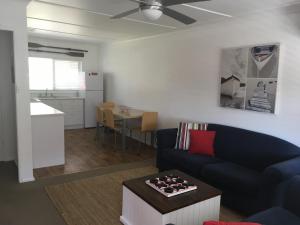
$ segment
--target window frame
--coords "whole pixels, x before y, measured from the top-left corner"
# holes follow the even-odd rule
[[[53,85],[52,89],[31,89],[29,85],[29,90],[32,91],[43,91],[47,90],[52,91],[65,91],[63,90],[70,91],[77,91],[84,90],[79,88],[77,89],[60,89],[56,88],[56,82],[55,65],[55,61],[64,61],[77,62],[78,64],[78,73],[83,72],[83,64],[82,60],[78,60],[72,59],[65,57],[56,57],[38,56],[29,56],[28,59],[28,66],[29,64],[29,58],[38,58],[51,59],[52,61],[52,77]],[[29,84],[30,82],[30,73],[29,75]]]

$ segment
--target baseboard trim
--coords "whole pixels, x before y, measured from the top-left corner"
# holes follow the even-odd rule
[[[19,179],[19,182],[21,183],[32,182],[36,180],[34,179],[36,178],[33,177],[29,178]]]
[[[76,125],[70,125],[64,126],[65,131],[66,130],[81,129],[85,128],[83,124],[80,124]]]
[[[120,216],[120,222],[124,225],[133,225],[131,224],[122,216]]]

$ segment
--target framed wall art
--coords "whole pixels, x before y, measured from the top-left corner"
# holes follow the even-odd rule
[[[276,104],[276,96],[278,80],[278,70],[279,62],[280,44],[269,44],[267,45],[260,45],[243,47],[226,49],[222,50],[221,63],[221,76],[220,106],[225,107],[269,113],[274,113]]]

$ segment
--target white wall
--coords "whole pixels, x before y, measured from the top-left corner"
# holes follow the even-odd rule
[[[105,71],[106,99],[113,100],[122,104],[142,109],[159,111],[160,127],[176,127],[179,120],[203,121],[231,125],[274,135],[292,142],[300,146],[300,134],[299,130],[300,118],[300,69],[299,65],[300,59],[300,27],[299,23],[300,19],[299,9],[293,7],[292,9],[284,8],[271,12],[266,12],[241,18],[235,18],[225,22],[213,24],[151,38],[117,43],[107,47],[106,58],[104,63]],[[219,77],[221,49],[224,48],[257,44],[273,43],[281,42],[280,74],[278,96],[278,111],[277,115],[229,109],[219,107]]]
[[[26,6],[29,1],[5,0],[0,0],[0,29],[13,31],[14,39],[14,56],[15,66],[16,88],[17,133],[18,158],[17,160],[19,172],[19,181],[22,182],[34,180],[32,170],[32,150],[31,127],[29,100],[28,81],[28,69],[27,58],[28,54],[27,49],[27,37],[26,14]]]
[[[29,52],[29,56],[40,57],[45,57],[61,59],[72,60],[78,60],[82,61],[83,71],[86,72],[102,72],[102,63],[98,63],[102,61],[100,57],[102,46],[101,48],[101,44],[97,44],[85,42],[70,41],[55,39],[30,36],[29,37],[29,41],[32,42],[44,45],[59,47],[87,50],[89,52],[85,53],[85,58],[79,58],[61,55],[59,54],[39,53],[33,52]],[[76,93],[76,91],[51,91],[48,93],[54,93],[55,95],[74,96]],[[41,91],[31,91],[32,97],[36,97]],[[60,51],[58,50],[52,49],[52,51]]]

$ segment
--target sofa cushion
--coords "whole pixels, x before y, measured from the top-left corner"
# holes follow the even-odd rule
[[[215,156],[224,160],[242,165],[248,168],[254,169],[258,171],[263,171],[267,167],[273,164],[294,158],[300,155],[300,148],[288,142],[272,136],[260,133],[238,128],[227,126],[215,124],[209,124],[207,130],[216,131],[215,146]]]
[[[207,130],[207,124],[198,123],[188,122],[180,122],[177,135],[175,149],[182,150],[189,150],[190,142],[190,130],[203,130],[203,131]]]
[[[272,208],[254,215],[246,219],[245,221],[251,222],[255,222],[260,223],[264,225],[299,225],[300,223],[300,218],[286,210],[280,207],[276,207]]]
[[[190,130],[190,140],[189,153],[194,154],[198,154],[210,156],[214,156],[214,144],[215,134],[217,134],[213,131],[206,131],[194,130]]]
[[[161,156],[165,161],[170,161],[174,164],[178,166],[178,169],[191,172],[193,175],[197,174],[201,175],[201,170],[203,166],[209,164],[222,162],[222,160],[212,157],[204,155],[198,155],[200,154],[194,155],[190,154],[186,151],[180,151],[173,149],[166,149],[162,151]]]
[[[176,139],[178,131],[177,127],[172,129],[162,129],[157,131],[156,134],[156,142],[158,150],[162,150],[165,149],[170,148],[174,148],[176,144]],[[159,154],[160,151],[158,151]]]
[[[202,169],[202,176],[214,185],[222,189],[226,189],[236,191],[240,193],[245,193],[250,194],[257,193],[261,185],[262,181],[260,173],[254,170],[249,169],[233,163],[228,162],[219,163],[215,164],[207,165]]]

